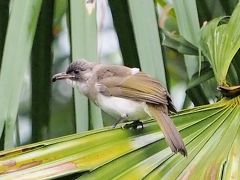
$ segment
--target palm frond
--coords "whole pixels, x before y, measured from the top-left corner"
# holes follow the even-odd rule
[[[240,121],[239,122],[240,112],[239,97],[232,99],[224,99],[215,104],[198,107],[189,110],[185,110],[178,114],[172,117],[186,143],[188,152],[188,157],[186,158],[178,154],[174,155],[166,143],[163,135],[155,121],[149,120],[144,123],[144,129],[135,130],[118,128],[116,129],[106,128],[102,130],[96,130],[77,135],[73,135],[21,147],[11,151],[2,152],[0,162],[1,178],[19,178],[23,177],[40,178],[53,178],[65,176],[69,176],[74,174],[81,179],[111,179],[136,178],[157,179],[166,178],[170,179],[183,178],[201,178],[212,177],[214,174],[214,179],[231,176],[240,177],[236,169],[240,168],[236,163],[237,159],[234,157],[239,156],[240,149],[238,145],[239,141]]]
[[[238,20],[240,17],[240,4],[238,4],[229,20],[227,24],[227,17],[221,17],[213,20],[203,27],[201,33],[201,40],[200,42],[202,51],[208,59],[212,66],[217,82],[221,85],[227,85],[226,78],[229,67],[232,60],[235,55],[240,47],[240,34],[239,30],[240,26],[240,22]]]

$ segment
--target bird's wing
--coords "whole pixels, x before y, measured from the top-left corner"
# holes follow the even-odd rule
[[[138,72],[135,74],[129,74],[125,76],[120,76],[117,74],[112,73],[108,73],[112,75],[106,77],[106,76],[98,81],[99,84],[101,88],[99,88],[101,93],[105,95],[109,95],[118,97],[122,97],[127,98],[138,101],[143,101],[148,103],[170,105],[170,109],[174,111],[174,108],[171,109],[171,107],[174,107],[172,103],[169,95],[166,89],[157,81],[148,75],[142,72]]]

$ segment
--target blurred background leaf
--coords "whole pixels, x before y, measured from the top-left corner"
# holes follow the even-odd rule
[[[198,54],[198,48],[189,42],[180,35],[174,34],[175,33],[165,32],[163,30],[162,36],[163,34],[163,45],[169,48],[171,48],[179,52],[180,53],[189,55],[193,55],[197,56]]]
[[[31,108],[32,130],[32,141],[35,142],[48,138],[49,125],[50,117],[50,102],[51,84],[51,80],[50,75],[51,77],[52,55],[52,50],[53,34],[52,29],[53,25],[54,5],[54,1],[43,1],[38,21],[35,37],[33,43],[32,52],[31,67],[32,89],[32,96],[31,100],[32,100]]]
[[[89,1],[89,4],[92,4],[93,8],[91,12],[87,9],[88,2],[76,0],[72,0],[74,1],[69,1],[70,11],[70,26],[71,47],[72,57],[71,57],[73,61],[81,58],[97,62],[97,32],[96,11],[96,3],[94,0],[93,2]],[[79,93],[75,88],[74,93],[75,110],[76,126],[76,131],[79,132],[88,130],[91,128],[99,128],[103,127],[103,124],[101,116],[101,111],[96,105],[91,102],[89,102],[85,96],[79,94]]]
[[[141,67],[143,71],[148,73],[159,80],[163,85],[167,85],[165,73],[165,69],[162,52],[161,45],[158,28],[157,19],[155,12],[155,7],[153,1],[138,0],[129,0],[128,2],[133,28],[135,38]],[[145,10],[146,14],[142,13]]]
[[[123,61],[126,66],[131,67],[140,67],[139,59],[136,44],[133,30],[133,26],[131,22],[127,0],[116,0],[114,1],[109,1],[109,4],[112,15],[113,21],[114,26],[117,33],[119,43],[122,54]]]
[[[1,70],[1,66],[3,51],[5,40],[6,32],[8,23],[9,15],[9,1],[11,0],[0,0],[0,68]]]
[[[1,101],[0,106],[1,111],[0,122],[0,134],[2,135],[4,125],[5,127],[5,135],[4,148],[10,148],[14,147],[15,123],[16,122],[19,103],[20,96],[25,73],[29,64],[29,59],[36,27],[37,21],[41,6],[41,0],[34,1],[28,0],[24,2],[14,1],[12,5],[12,9],[9,20],[4,49],[3,53],[1,69],[0,76],[0,97]],[[21,33],[21,35],[18,34]]]

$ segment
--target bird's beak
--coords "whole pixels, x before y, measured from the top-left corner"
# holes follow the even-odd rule
[[[75,76],[68,74],[67,74],[64,72],[56,74],[52,77],[52,82],[54,82],[58,80],[70,79],[75,77]]]

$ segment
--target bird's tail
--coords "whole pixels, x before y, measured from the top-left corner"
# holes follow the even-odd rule
[[[173,152],[175,153],[179,152],[180,153],[184,156],[187,156],[187,151],[186,149],[183,141],[180,134],[176,128],[174,124],[168,115],[166,113],[168,112],[164,112],[164,107],[157,105],[148,104],[148,111],[149,115],[155,119],[158,123],[165,137],[168,144]]]

